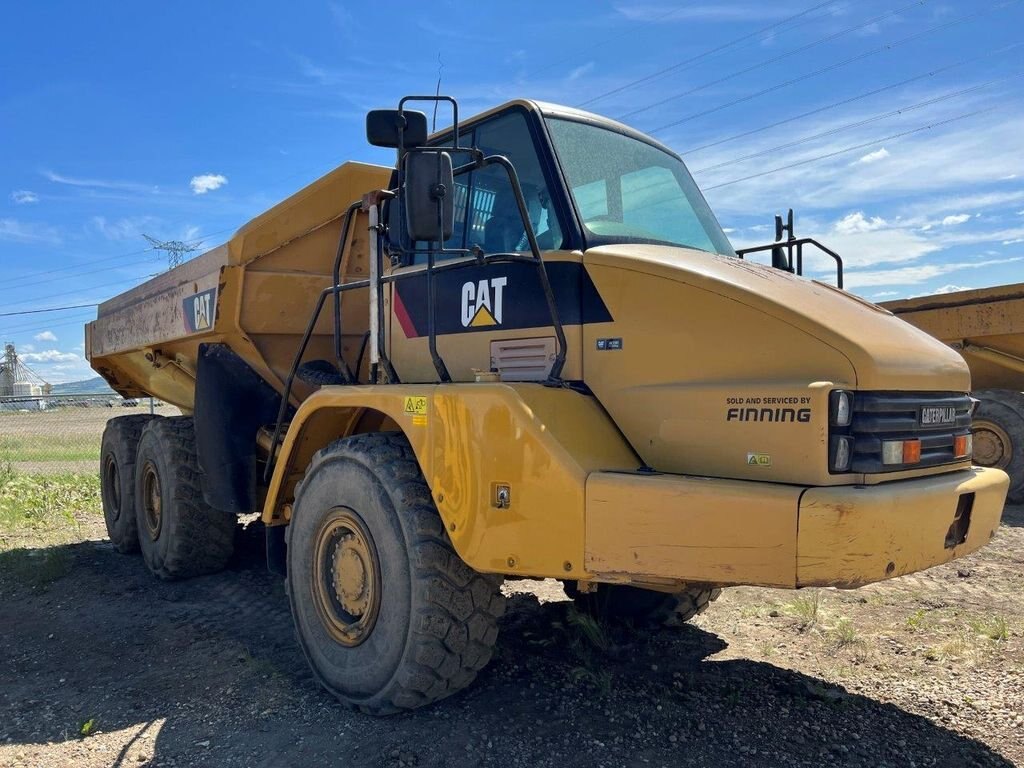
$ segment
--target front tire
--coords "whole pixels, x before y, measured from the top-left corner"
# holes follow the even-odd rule
[[[139,441],[135,472],[135,508],[139,541],[144,561],[151,572],[163,580],[187,578],[222,571],[232,553],[236,520],[234,515],[211,507],[204,500],[200,485],[192,416],[153,419],[146,425]]]
[[[369,714],[382,715],[416,708],[446,697],[469,685],[490,659],[498,631],[497,620],[504,610],[499,577],[477,573],[462,561],[453,549],[409,443],[400,433],[372,433],[341,439],[317,452],[297,492],[292,519],[288,527],[287,587],[299,642],[316,678],[338,699]]]
[[[131,553],[139,549],[134,498],[134,474],[138,444],[144,427],[154,417],[149,415],[132,415],[113,418],[107,421],[102,437],[100,463],[101,499],[108,536],[116,549],[122,553]]]

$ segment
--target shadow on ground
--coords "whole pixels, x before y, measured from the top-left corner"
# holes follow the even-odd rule
[[[0,554],[0,746],[68,744],[93,759],[90,744],[101,736],[80,739],[80,726],[91,719],[99,732],[125,731],[125,738],[96,764],[120,766],[307,766],[343,760],[346,765],[494,766],[747,765],[1010,765],[987,747],[902,710],[770,664],[744,660],[713,662],[707,658],[725,646],[721,639],[696,627],[612,638],[612,650],[597,658],[579,652],[568,639],[565,603],[540,603],[530,594],[511,599],[495,659],[471,689],[432,708],[384,720],[349,712],[316,687],[293,640],[287,601],[281,582],[263,569],[255,549],[222,574],[180,583],[163,583],[151,578],[138,557],[119,555],[106,543],[89,542],[60,548],[46,556],[63,564],[51,581],[27,579],[26,555]]]
[[[1007,505],[1004,509],[1002,520],[1003,525],[1014,527],[1024,527],[1024,505]]]

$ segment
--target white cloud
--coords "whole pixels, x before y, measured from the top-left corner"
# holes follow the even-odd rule
[[[56,342],[57,338],[55,334],[51,331],[47,330],[35,335],[34,340],[42,342],[45,341],[52,342]]]
[[[110,240],[139,239],[146,228],[151,228],[159,221],[154,217],[150,216],[128,217],[109,222],[105,216],[94,216],[91,220],[92,228]]]
[[[1002,243],[1004,246],[1017,244],[1024,243],[1024,238],[1012,238],[1014,239],[1003,240]]]
[[[882,291],[876,293],[872,295],[872,298],[882,298],[891,297],[899,295],[899,291]]]
[[[13,190],[10,195],[10,199],[16,204],[31,204],[39,202],[39,196],[34,192],[27,190]]]
[[[967,286],[961,286],[953,284],[948,284],[932,290],[932,293],[937,294],[944,294],[962,291],[972,289]]]
[[[884,159],[890,156],[890,154],[886,148],[883,147],[878,150],[866,154],[857,159],[853,164],[870,164]]]
[[[622,16],[631,21],[648,22],[689,20],[694,21],[743,21],[764,20],[780,18],[788,14],[788,10],[775,4],[767,4],[711,3],[678,8],[670,4],[657,4],[630,3],[615,6],[615,10]]]
[[[967,221],[971,218],[971,214],[959,214],[955,215],[949,215],[944,217],[940,223],[944,226],[952,226],[961,224]]]
[[[44,177],[53,182],[76,187],[110,189],[140,192],[156,192],[160,190],[155,186],[137,182],[116,180],[94,179],[67,176],[49,170],[45,170],[41,172]]]
[[[218,174],[202,174],[191,178],[190,185],[194,194],[199,195],[206,194],[207,192],[215,190],[228,183],[228,179],[224,175]]]
[[[32,352],[19,355],[24,362],[31,363],[56,363],[61,362],[72,363],[81,361],[82,359],[79,355],[69,352],[65,353],[55,349],[51,349],[40,352]]]
[[[1,218],[0,223],[0,240],[5,240],[29,244],[33,243],[56,244],[61,242],[60,234],[55,228],[45,225],[21,221],[11,218]]]
[[[585,64],[572,69],[567,78],[569,82],[575,81],[592,71],[594,67],[594,62],[590,61]]]
[[[848,288],[919,284],[935,277],[962,270],[982,268],[1002,264],[1023,261],[1024,257],[1004,258],[973,262],[960,262],[941,264],[924,264],[891,269],[855,271],[849,271],[844,274],[844,285]]]
[[[838,221],[834,226],[836,232],[847,234],[857,232],[866,232],[876,230],[886,226],[887,222],[880,217],[866,218],[862,212],[858,211],[847,215]]]

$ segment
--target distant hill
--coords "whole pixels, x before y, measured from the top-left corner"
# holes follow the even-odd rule
[[[52,394],[114,394],[113,391],[102,377],[97,376],[86,380],[57,384],[53,384]]]

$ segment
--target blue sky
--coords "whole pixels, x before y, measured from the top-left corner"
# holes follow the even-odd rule
[[[771,215],[792,205],[797,211],[797,234],[816,236],[845,255],[848,288],[876,300],[1021,281],[1024,258],[1024,21],[1022,2],[801,0],[512,3],[389,3],[378,19],[367,15],[371,5],[337,2],[9,3],[0,35],[0,259],[5,312],[101,301],[165,267],[140,234],[218,245],[245,221],[348,158],[390,164],[392,153],[365,145],[362,121],[367,109],[394,105],[403,94],[433,91],[441,67],[442,91],[459,98],[466,115],[520,96],[582,106],[648,131],[682,153],[737,247],[769,240]],[[82,355],[82,323],[95,313],[89,309],[0,318],[0,336],[17,344],[27,363],[52,382],[91,376]]]

